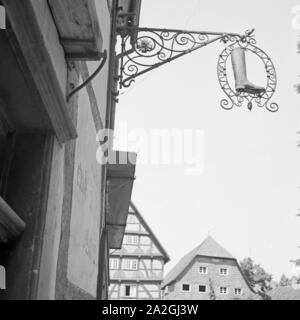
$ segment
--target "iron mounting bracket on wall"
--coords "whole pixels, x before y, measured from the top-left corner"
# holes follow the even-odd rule
[[[222,99],[221,105],[225,110],[231,109],[235,106],[241,107],[245,101],[249,110],[252,110],[253,103],[256,103],[258,107],[266,107],[267,110],[274,112],[278,110],[278,105],[275,103],[268,104],[270,99],[274,93],[277,85],[276,72],[273,64],[270,58],[266,53],[255,46],[256,41],[253,34],[254,29],[246,31],[245,34],[217,32],[197,31],[180,30],[174,29],[146,28],[131,27],[125,24],[125,27],[118,27],[116,31],[121,40],[117,44],[117,56],[119,64],[118,71],[116,75],[116,79],[119,83],[120,89],[129,87],[134,82],[136,78],[148,72],[185,55],[195,51],[217,41],[221,42],[228,45],[219,56],[217,71],[220,84],[222,89],[230,100]],[[257,55],[263,61],[267,75],[267,84],[263,92],[245,90],[238,91],[233,89],[229,83],[227,78],[226,63],[228,58],[236,46],[238,46]]]

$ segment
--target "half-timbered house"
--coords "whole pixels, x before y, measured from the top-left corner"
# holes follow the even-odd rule
[[[136,207],[131,203],[127,219],[126,227],[121,250],[110,250],[110,276],[109,299],[114,300],[138,300],[161,299],[161,284],[163,280],[164,266],[169,260],[168,255]]]

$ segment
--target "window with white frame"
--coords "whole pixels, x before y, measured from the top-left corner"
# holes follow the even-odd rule
[[[115,258],[110,258],[109,263],[109,267],[111,270],[115,270],[119,268],[119,259]]]
[[[140,245],[150,246],[149,245],[151,244],[151,240],[149,236],[141,236],[140,239]]]
[[[123,259],[122,264],[122,269],[129,270],[137,270],[138,268],[138,260],[136,259]]]
[[[202,274],[207,274],[208,272],[208,268],[205,266],[200,266],[199,269],[199,273]]]
[[[220,272],[219,270],[220,275],[227,276],[228,274],[228,269],[226,268],[220,268]]]
[[[206,291],[206,285],[199,285],[198,289],[199,291],[200,292],[205,293]]]
[[[191,291],[190,290],[190,284],[182,284],[182,289],[181,287],[182,291],[187,292]]]
[[[124,290],[124,296],[126,297],[135,298],[136,296],[137,290],[136,285],[125,285]]]
[[[220,294],[228,294],[228,288],[226,287],[220,287]]]
[[[240,288],[235,288],[234,291],[235,295],[242,295],[242,289]]]
[[[134,235],[125,235],[124,240],[124,244],[131,245],[137,245],[138,243],[138,236]]]

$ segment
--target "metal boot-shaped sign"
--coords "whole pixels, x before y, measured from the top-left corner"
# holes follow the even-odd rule
[[[240,93],[244,92],[249,93],[257,94],[261,94],[265,92],[265,88],[257,86],[250,82],[247,78],[246,60],[245,53],[245,49],[243,48],[238,47],[233,50],[231,55],[232,61],[232,67],[234,72],[235,84],[236,91]]]
[[[222,99],[221,104],[222,108],[228,110],[233,108],[234,106],[241,107],[246,103],[250,112],[253,108],[254,103],[259,107],[265,107],[268,111],[275,112],[279,110],[277,103],[269,102],[274,93],[277,85],[277,80],[275,68],[269,56],[262,50],[255,46],[256,42],[252,34],[254,30],[250,30],[243,38],[235,37],[228,37],[223,42],[225,43],[230,42],[231,44],[225,48],[219,57],[218,66],[218,76],[221,87],[229,99]],[[246,52],[255,54],[261,59],[265,67],[267,83],[265,87],[259,86],[250,82],[247,76]],[[232,88],[228,81],[227,72],[227,61],[230,55],[235,82],[235,88]]]

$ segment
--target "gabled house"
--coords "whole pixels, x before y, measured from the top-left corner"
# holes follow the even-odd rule
[[[172,270],[167,275],[162,285],[163,295],[163,299],[178,300],[215,300],[254,299],[255,293],[247,282],[236,259],[220,245],[210,236],[209,236],[198,246],[182,258]]]
[[[169,260],[169,256],[164,249],[136,207],[131,203],[127,219],[124,236],[121,249],[110,251],[110,276],[109,299],[114,300],[142,300],[161,299],[161,284],[163,280],[164,266]]]

